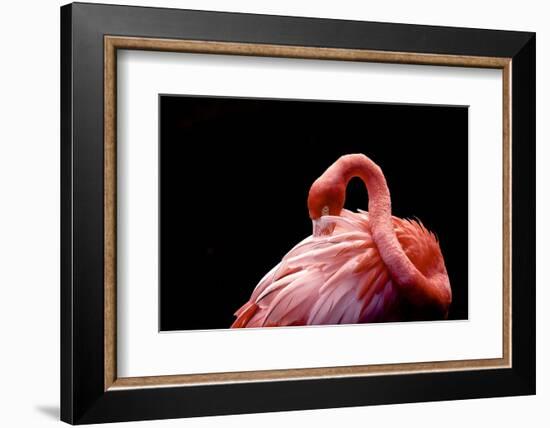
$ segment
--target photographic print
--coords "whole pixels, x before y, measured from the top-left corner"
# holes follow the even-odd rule
[[[524,395],[536,393],[535,280],[535,34],[526,32],[220,12],[76,3],[61,7],[61,99],[60,420],[81,424]]]
[[[391,104],[354,102],[169,95],[159,95],[160,121],[160,331],[279,327],[468,319],[468,110],[466,106]]]

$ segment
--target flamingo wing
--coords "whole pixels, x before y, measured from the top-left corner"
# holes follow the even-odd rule
[[[364,212],[354,213],[344,210],[340,217],[325,216],[322,221],[331,221],[335,227],[329,236],[314,237],[310,236],[297,245],[258,283],[249,301],[235,313],[237,318],[232,327],[253,327],[342,324],[383,321],[396,303],[397,293],[388,272],[373,243],[368,224],[368,214]]]
[[[236,317],[233,328],[308,325],[346,324],[397,320],[401,296],[372,239],[368,213],[364,211],[353,213],[344,209],[339,216],[322,216],[322,221],[331,223],[333,229],[329,235],[310,236],[294,247],[256,286],[249,301],[235,313]],[[434,257],[441,254],[436,237],[418,221],[393,217],[395,233],[406,254],[421,271],[428,268]],[[320,229],[327,229],[324,223]]]

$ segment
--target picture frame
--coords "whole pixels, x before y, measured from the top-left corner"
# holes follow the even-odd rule
[[[61,420],[78,424],[352,406],[535,394],[535,33],[519,32],[199,11],[74,3],[61,7]],[[497,69],[502,72],[502,346],[502,357],[461,360],[296,368],[150,376],[120,377],[117,373],[117,126],[117,52],[122,50],[335,61]]]

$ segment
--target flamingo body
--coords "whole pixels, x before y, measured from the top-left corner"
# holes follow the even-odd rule
[[[373,162],[362,155],[348,155],[339,159],[312,187],[308,203],[313,224],[313,234],[298,244],[258,283],[249,300],[237,312],[232,328],[343,324],[446,318],[451,298],[451,292],[443,257],[436,237],[417,220],[400,219],[391,215],[389,196],[384,178]],[[345,187],[352,176],[362,176],[369,191],[369,212],[360,210],[356,213],[343,209]]]

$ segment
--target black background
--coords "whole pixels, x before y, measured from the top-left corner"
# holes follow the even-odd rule
[[[386,177],[392,197],[393,214],[400,217],[417,217],[439,237],[454,295],[448,319],[466,319],[468,315],[468,166],[468,109],[464,107],[201,97],[161,95],[160,103],[160,330],[175,330],[228,328],[234,320],[233,312],[246,302],[256,284],[297,242],[312,233],[307,210],[307,193],[312,182],[342,154],[363,152],[380,165]],[[358,208],[367,209],[367,194],[363,184],[357,178],[348,185],[346,208],[354,210]]]

